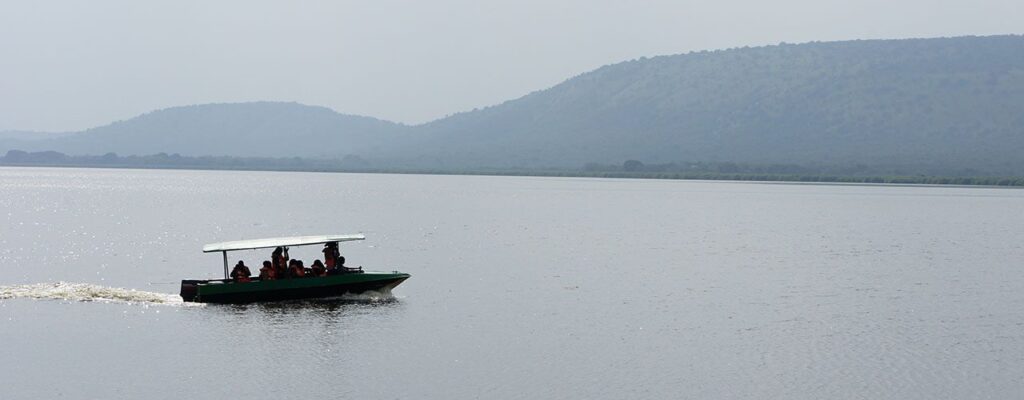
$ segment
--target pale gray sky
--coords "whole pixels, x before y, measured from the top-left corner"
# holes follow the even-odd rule
[[[80,130],[161,108],[198,103],[276,100],[327,106],[335,110],[413,124],[519,97],[599,66],[644,56],[789,42],[1024,33],[1024,6],[1020,0],[868,0],[570,1],[536,0],[326,1],[183,0],[165,1],[111,0],[31,1],[0,0],[0,130]]]

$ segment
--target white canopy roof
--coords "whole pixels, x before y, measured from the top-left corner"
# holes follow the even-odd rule
[[[204,245],[203,252],[214,252],[255,249],[270,248],[281,246],[297,246],[349,241],[364,240],[365,236],[361,234],[349,234],[347,235],[331,235],[309,236],[285,237],[235,241],[216,243]]]

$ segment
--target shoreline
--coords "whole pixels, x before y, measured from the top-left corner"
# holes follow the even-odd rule
[[[617,171],[595,172],[567,170],[501,170],[478,169],[456,170],[408,169],[394,168],[388,169],[302,168],[260,168],[256,166],[178,165],[134,165],[120,164],[102,165],[83,163],[16,163],[0,162],[0,168],[58,168],[164,170],[229,171],[280,172],[345,173],[371,174],[428,175],[480,176],[547,177],[666,180],[724,182],[789,185],[871,186],[894,187],[998,188],[1024,188],[1024,177],[986,177],[904,176],[857,176],[757,174],[699,173],[671,172],[625,172]],[[966,181],[980,183],[962,183]]]

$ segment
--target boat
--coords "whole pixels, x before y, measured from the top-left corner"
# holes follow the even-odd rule
[[[227,254],[231,251],[327,244],[336,244],[342,242],[365,240],[365,236],[361,234],[331,235],[289,237],[234,241],[208,244],[203,247],[203,253],[222,253],[224,264],[224,279],[194,280],[182,280],[180,295],[185,302],[214,303],[244,303],[302,299],[336,298],[351,294],[360,294],[373,291],[388,294],[394,288],[409,278],[409,274],[397,271],[377,272],[348,269],[332,275],[269,280],[261,280],[255,277],[248,282],[239,282],[229,277],[228,260]]]

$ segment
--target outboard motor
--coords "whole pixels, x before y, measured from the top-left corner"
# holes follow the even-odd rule
[[[189,302],[194,302],[198,294],[198,283],[203,281],[195,280],[182,280],[180,295],[184,301]]]

